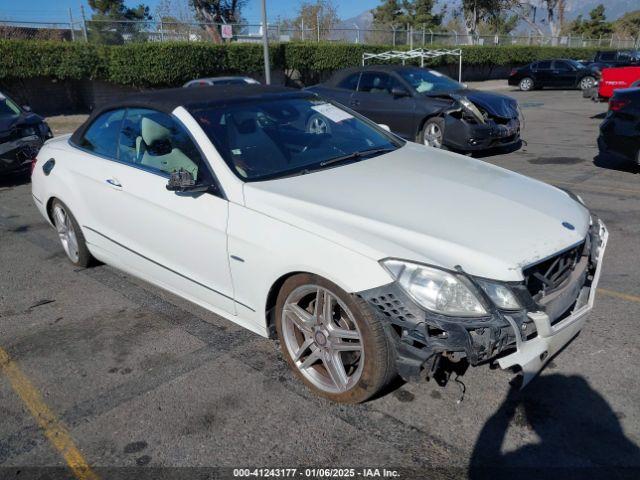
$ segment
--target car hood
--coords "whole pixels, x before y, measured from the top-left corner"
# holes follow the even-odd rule
[[[468,89],[460,92],[478,106],[482,108],[492,115],[507,118],[517,118],[518,116],[517,101],[509,96],[491,92]]]
[[[522,280],[522,268],[550,256],[584,240],[590,221],[589,212],[566,193],[554,187],[478,160],[408,142],[404,147],[390,153],[359,162],[289,178],[244,184],[245,203],[247,207],[308,231],[376,260],[393,257],[431,264],[451,269],[459,265],[470,274],[505,281]]]

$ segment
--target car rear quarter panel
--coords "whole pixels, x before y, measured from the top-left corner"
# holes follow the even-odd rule
[[[46,210],[49,203],[53,198],[58,198],[69,207],[79,222],[89,214],[80,198],[78,189],[74,184],[68,170],[74,154],[68,144],[68,135],[47,141],[36,156],[37,161],[32,174],[32,193],[37,206],[46,219],[50,221]],[[42,167],[50,158],[56,162],[49,175],[45,175]]]

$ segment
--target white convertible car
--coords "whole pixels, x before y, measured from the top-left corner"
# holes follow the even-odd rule
[[[397,374],[408,380],[432,375],[456,361],[473,366],[497,361],[502,368],[516,367],[527,382],[580,331],[592,306],[607,238],[606,226],[588,211],[579,196],[478,160],[403,141],[352,111],[307,92],[275,87],[249,85],[151,91],[95,110],[75,134],[49,140],[39,153],[32,176],[34,201],[44,217],[56,228],[66,254],[75,265],[88,266],[94,258],[177,294],[263,336],[277,336],[290,367],[314,392],[340,402],[361,402],[372,396]]]

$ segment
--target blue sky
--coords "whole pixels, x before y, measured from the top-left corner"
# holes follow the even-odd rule
[[[68,8],[72,9],[74,17],[79,17],[80,5],[84,4],[86,13],[90,16],[90,10],[86,0],[34,0],[0,0],[0,19],[6,19],[26,21],[68,21]],[[380,0],[355,0],[349,1],[337,0],[333,3],[338,7],[339,16],[344,19],[357,15],[368,9],[373,8],[379,4]],[[267,8],[268,18],[270,22],[280,16],[284,18],[292,16],[302,0],[267,0]],[[243,12],[243,16],[251,23],[260,22],[261,0],[249,0]],[[145,1],[129,0],[124,3],[135,6],[139,3],[144,3],[150,6],[152,13],[160,0],[149,0]],[[173,3],[186,2],[189,0],[173,0]]]

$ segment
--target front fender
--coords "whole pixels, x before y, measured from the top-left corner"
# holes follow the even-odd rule
[[[235,297],[238,302],[238,314],[248,319],[259,329],[267,329],[266,311],[269,292],[278,279],[293,272],[304,272],[319,275],[334,283],[347,292],[351,293],[386,284],[392,281],[390,275],[381,267],[377,261],[312,233],[237,204],[230,204],[228,232],[228,252]]]

